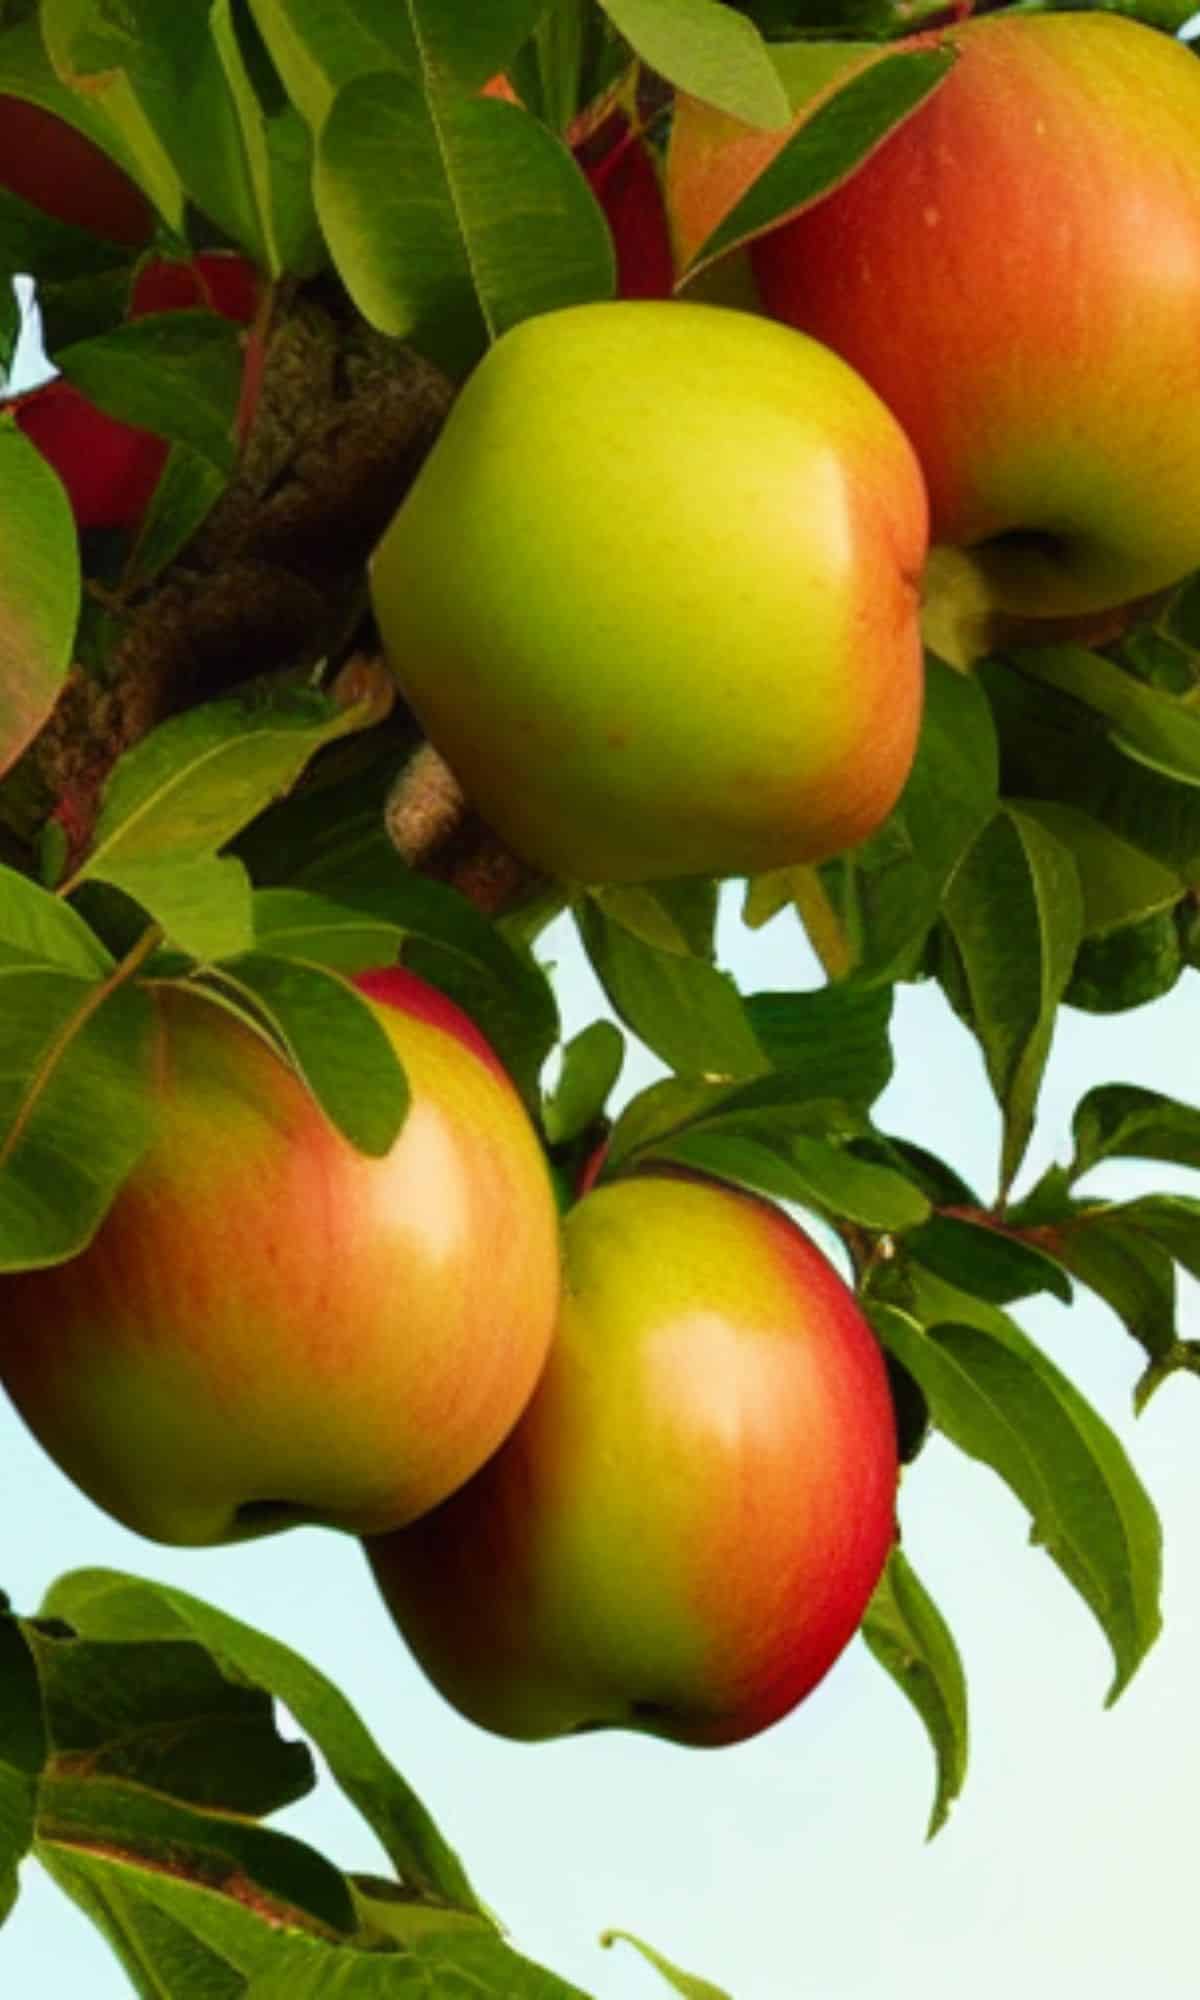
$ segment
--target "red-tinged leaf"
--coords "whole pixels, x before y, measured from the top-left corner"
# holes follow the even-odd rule
[[[80,603],[80,576],[76,533],[70,507],[59,481],[32,444],[17,429],[9,427],[0,433],[0,775],[10,768],[47,719],[56,702],[69,665]]]

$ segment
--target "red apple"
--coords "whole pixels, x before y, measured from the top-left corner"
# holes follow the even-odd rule
[[[693,1178],[647,1175],[603,1185],[585,1196],[564,1222],[565,1285],[556,1341],[534,1398],[508,1441],[468,1485],[409,1528],[367,1544],[377,1580],[403,1634],[438,1688],[471,1719],[504,1735],[535,1739],[607,1725],[625,1725],[697,1745],[741,1740],[785,1715],[822,1678],[858,1627],[893,1540],[898,1450],[882,1354],[850,1291],[801,1230],[768,1202]]]
[[[623,111],[613,111],[594,132],[575,146],[575,155],[606,218],[613,241],[617,271],[617,296],[623,299],[668,299],[672,293],[675,274],[671,243],[658,169],[652,152],[642,135],[631,127]]]
[[[877,390],[912,439],[929,485],[934,541],[970,549],[988,601],[1007,614],[1055,618],[1121,604],[1171,584],[1200,562],[1200,147],[1200,63],[1168,35],[1116,16],[1074,12],[1042,15],[996,13],[946,31],[959,57],[946,82],[837,190],[752,246],[752,264],[768,312],[833,347]]]
[[[132,248],[147,242],[154,228],[154,210],[140,189],[110,157],[71,125],[39,105],[0,92],[0,187],[60,221]]]
[[[68,1264],[0,1279],[0,1379],[46,1449],[93,1499],[130,1527],[160,1541],[207,1545],[313,1519],[360,1532],[396,1525],[436,1504],[474,1472],[510,1431],[532,1391],[552,1335],[560,1285],[557,1216],[544,1159],[516,1092],[479,1032],[451,1003],[406,972],[391,968],[358,980],[405,1065],[412,1091],[408,1118],[386,1158],[362,1156],[333,1129],[296,1076],[255,1032],[207,1001],[172,986],[158,987],[153,1141],[88,1248]]]
[[[126,424],[96,407],[72,384],[61,376],[14,400],[9,406],[16,423],[63,482],[79,529],[131,527],[140,521],[156,489],[168,448],[163,440],[152,433]]]

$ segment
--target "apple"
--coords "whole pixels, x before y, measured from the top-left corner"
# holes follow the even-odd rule
[[[533,1388],[554,1330],[560,1279],[557,1215],[544,1159],[515,1089],[479,1032],[450,1002],[407,972],[389,968],[359,978],[410,1078],[410,1114],[386,1158],[364,1157],[339,1135],[271,1045],[236,1017],[179,987],[157,986],[153,1140],[88,1248],[65,1265],[0,1278],[0,1378],[33,1432],[83,1490],[127,1526],[161,1542],[211,1545],[311,1520],[360,1532],[396,1526],[437,1503],[478,1469],[515,1423]]]
[[[477,366],[372,561],[372,596],[385,650],[414,712],[478,809],[519,854],[553,875],[587,882],[751,873],[828,856],[868,836],[890,810],[908,774],[919,724],[923,680],[917,598],[926,541],[926,496],[912,448],[875,394],[829,350],[763,318],[710,306],[632,300],[571,307],[526,320],[501,337]]]
[[[156,489],[168,449],[165,441],[151,432],[125,424],[92,404],[74,385],[61,376],[17,398],[8,405],[16,423],[56,473],[65,488],[79,530],[133,527],[140,521]]]
[[[79,529],[135,529],[142,520],[157,487],[170,448],[167,441],[154,433],[125,423],[95,406],[73,385],[61,376],[13,400],[9,407],[17,424],[59,476],[68,494]],[[151,257],[141,267],[134,280],[128,315],[131,320],[156,312],[208,308],[242,325],[255,317],[261,277],[252,263],[235,252],[209,251],[188,260]]]
[[[154,231],[154,212],[148,200],[123,169],[80,131],[42,106],[6,93],[0,93],[0,187],[57,220],[131,248],[143,245]]]
[[[614,246],[618,296],[623,299],[670,299],[675,275],[671,239],[658,171],[652,150],[621,109],[614,109],[572,149],[606,218]]]
[[[153,313],[192,309],[209,309],[238,324],[249,325],[255,316],[263,281],[254,263],[235,251],[208,250],[186,260],[154,256],[142,262],[133,283],[128,316],[133,320]]]
[[[629,1726],[696,1746],[738,1742],[781,1718],[821,1680],[858,1628],[893,1541],[898,1445],[883,1358],[850,1290],[798,1226],[767,1201],[694,1177],[648,1174],[598,1186],[566,1216],[564,1293],[555,1345],[531,1403],[502,1449],[454,1496],[410,1526],[366,1545],[377,1581],[400,1630],[434,1683],[467,1717],[500,1734],[531,1740],[605,1726]]]
[[[1101,610],[1158,591],[1200,563],[1200,413],[1195,330],[1200,318],[1200,63],[1168,35],[1108,14],[993,14],[946,30],[958,58],[946,81],[842,186],[751,246],[753,269],[767,312],[831,345],[876,388],[912,439],[928,481],[934,542],[969,552],[977,592],[1005,614],[1052,618]],[[944,574],[961,589],[954,564]]]

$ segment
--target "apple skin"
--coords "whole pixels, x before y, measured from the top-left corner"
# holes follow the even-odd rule
[[[858,1627],[892,1544],[898,1467],[894,1417],[881,1353],[848,1288],[800,1229],[770,1203],[700,1179],[649,1174],[595,1188],[565,1218],[565,1287],[555,1345],[531,1404],[501,1451],[460,1492],[410,1527],[366,1544],[377,1582],[401,1632],[436,1686],[470,1719],[498,1733],[528,1740],[617,1725],[704,1747],[740,1741],[783,1717],[821,1680]]]
[[[16,399],[9,406],[16,423],[59,477],[67,493],[78,529],[133,527],[140,521],[155,491],[167,453],[167,444],[153,433],[121,422],[91,403],[76,386],[60,376]]]
[[[633,301],[577,306],[527,320],[505,334],[479,364],[372,561],[372,593],[385,651],[415,713],[483,815],[520,855],[552,874],[584,883],[753,872],[828,856],[868,836],[891,809],[909,771],[919,725],[923,681],[917,599],[928,521],[920,469],[902,432],[872,392],[834,354],[763,318],[710,306]]]
[[[972,549],[996,607],[1026,617],[1060,617],[1122,604],[1174,582],[1200,562],[1200,393],[1196,389],[1200,306],[1200,63],[1168,35],[1116,16],[1075,12],[1034,16],[991,15],[946,31],[959,56],[946,82],[837,190],[751,246],[752,266],[767,312],[829,344],[863,374],[895,413],[916,447],[929,487],[934,542]]]
[[[154,496],[170,448],[167,441],[150,431],[124,423],[91,403],[76,386],[61,376],[15,399],[9,406],[17,424],[57,474],[66,489],[78,529],[136,529]],[[207,307],[238,324],[249,324],[256,310],[260,279],[254,264],[236,253],[204,252],[191,260],[147,259],[135,278],[128,315],[131,320],[153,313]]]
[[[133,249],[148,241],[155,226],[154,212],[146,197],[124,171],[85,135],[43,106],[0,92],[0,187],[57,220]]]
[[[209,1003],[170,987],[157,988],[156,1125],[152,1143],[87,1250],[69,1263],[0,1279],[0,1379],[40,1442],[88,1495],[129,1527],[160,1542],[212,1545],[310,1519],[361,1533],[399,1524],[437,1503],[478,1469],[515,1423],[533,1389],[553,1333],[560,1282],[557,1216],[545,1162],[516,1091],[478,1031],[453,1005],[407,972],[393,968],[359,978],[410,1076],[410,1114],[390,1154],[379,1160],[360,1155],[330,1126],[302,1084],[253,1030]]]

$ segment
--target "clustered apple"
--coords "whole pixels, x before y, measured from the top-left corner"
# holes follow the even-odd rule
[[[535,1739],[616,1723],[700,1746],[738,1741],[782,1717],[821,1679],[858,1627],[893,1540],[898,1447],[881,1352],[850,1291],[801,1230],[768,1202],[713,1183],[649,1172],[596,1187],[569,1212],[564,1225],[565,1287],[556,1340],[536,1393],[510,1438],[470,1483],[410,1527],[368,1544],[376,1578],[403,1634],[434,1682],[471,1719],[505,1735]]]
[[[931,529],[1004,613],[1050,620],[1107,610],[1172,583],[1199,561],[1200,67],[1165,35],[1108,15],[992,15],[943,32],[957,58],[945,81],[845,182],[751,246],[762,311],[638,297],[544,313],[505,332],[473,372],[371,565],[372,602],[385,649],[414,713],[496,831],[546,873],[580,884],[750,873],[820,860],[870,836],[892,810],[910,771],[922,710],[921,597]],[[31,1427],[84,1489],[125,1523],[162,1540],[206,1544],[312,1519],[362,1534],[385,1602],[436,1685],[479,1724],[522,1739],[619,1724],[706,1746],[741,1739],[786,1714],[823,1676],[860,1624],[893,1542],[898,1463],[893,1411],[880,1349],[850,1289],[795,1223],[761,1198],[666,1167],[590,1182],[559,1223],[546,1163],[514,1087],[473,1025],[431,987],[392,967],[357,981],[408,1070],[412,1108],[385,1159],[356,1154],[254,1025],[180,985],[157,985],[152,1140],[90,1245],[69,1263],[0,1280],[0,1374]],[[623,290],[665,290],[659,185],[639,133],[584,163],[624,245]],[[17,404],[16,418],[64,474],[82,525],[135,520],[148,497],[141,460],[95,457],[96,490],[73,484],[58,438],[86,436],[78,393],[58,382]],[[204,303],[243,322],[256,310],[257,278],[239,259],[143,269],[133,311]]]
[[[752,245],[752,267],[767,311],[833,347],[872,384],[913,440],[929,487],[934,541],[970,550],[989,599],[1006,612],[1045,618],[1112,607],[1175,583],[1200,561],[1200,420],[1196,331],[1200,316],[1200,62],[1170,36],[1108,13],[985,16],[948,31],[958,57],[946,80],[840,188]]]
[[[827,856],[867,836],[891,809],[909,772],[923,693],[918,591],[926,544],[926,498],[917,461],[899,426],[865,382],[825,347],[765,320],[709,306],[629,301],[581,306],[527,320],[502,336],[477,367],[373,560],[373,597],[383,641],[409,704],[485,816],[516,850],[548,872],[587,882],[759,871]]]
[[[258,1032],[210,1001],[168,986],[157,990],[153,1139],[87,1250],[67,1263],[0,1279],[0,1375],[31,1430],[88,1494],[130,1527],[161,1541],[204,1545],[311,1519],[363,1532],[394,1526],[433,1506],[478,1469],[519,1417],[542,1366],[555,1323],[560,1281],[557,1214],[543,1157],[518,1095],[475,1026],[441,995],[400,968],[359,978],[408,1073],[409,1115],[386,1158],[364,1157],[336,1132],[302,1084]]]

